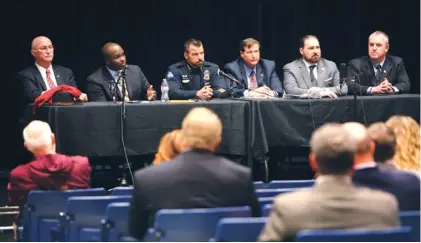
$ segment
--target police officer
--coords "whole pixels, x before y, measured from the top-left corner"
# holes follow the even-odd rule
[[[166,78],[169,85],[169,99],[192,99],[209,100],[213,98],[224,98],[228,97],[227,85],[225,79],[218,75],[219,66],[210,62],[204,61],[204,50],[202,42],[200,40],[190,39],[184,43],[184,60],[169,66]]]

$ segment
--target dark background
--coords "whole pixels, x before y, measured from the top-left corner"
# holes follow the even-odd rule
[[[7,0],[2,2],[1,12],[2,44],[2,72],[3,98],[1,129],[3,136],[2,154],[4,159],[0,163],[1,168],[13,167],[18,162],[21,132],[17,122],[20,113],[18,105],[14,102],[22,93],[15,89],[15,76],[18,71],[34,62],[30,53],[31,40],[35,37],[43,34],[51,39],[55,47],[54,63],[72,68],[80,89],[85,90],[85,78],[104,63],[99,50],[104,43],[111,41],[121,44],[126,51],[128,63],[140,66],[152,84],[158,89],[167,67],[183,58],[183,42],[189,38],[201,39],[204,43],[207,60],[222,65],[238,57],[238,44],[243,38],[254,37],[262,43],[261,57],[276,60],[278,75],[282,76],[281,67],[299,56],[298,47],[300,37],[305,34],[313,34],[319,37],[322,50],[322,56],[337,63],[345,62],[353,58],[367,54],[367,42],[369,34],[377,30],[384,30],[390,36],[390,49],[389,53],[403,57],[411,80],[413,93],[419,93],[420,41],[420,1],[324,0],[258,0],[252,1],[224,0],[100,0],[96,1],[84,0]]]

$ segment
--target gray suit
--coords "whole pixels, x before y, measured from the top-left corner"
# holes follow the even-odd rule
[[[274,207],[262,232],[259,237],[259,241],[270,241],[293,240],[297,231],[304,229],[332,229],[336,228],[340,229],[351,228],[383,228],[399,226],[398,211],[398,205],[397,201],[393,195],[380,191],[364,188],[358,188],[353,185],[349,177],[320,176],[317,180],[314,187],[300,190],[278,196],[274,199]]]
[[[348,91],[346,84],[345,84],[340,87],[340,79],[339,72],[335,63],[331,61],[321,58],[317,65],[317,83],[312,85],[309,72],[302,58],[301,58],[287,64],[283,68],[283,72],[284,76],[283,81],[285,92],[289,94],[299,95],[307,93],[311,87],[326,87],[339,96],[340,95],[346,95]]]

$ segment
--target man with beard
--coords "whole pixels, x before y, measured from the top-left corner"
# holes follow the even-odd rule
[[[218,65],[210,62],[204,61],[204,50],[202,42],[200,40],[190,39],[184,43],[184,60],[169,66],[166,78],[169,85],[169,98],[179,100],[190,99],[209,100],[212,98],[226,98],[228,95],[227,86],[225,80],[218,75]]]
[[[368,56],[366,56],[354,59],[349,62],[347,73],[349,77],[359,74],[356,80],[360,84],[351,83],[350,88],[350,93],[354,93],[354,89],[359,94],[363,95],[386,94],[410,93],[410,81],[402,58],[396,56],[388,55],[387,53],[389,49],[389,38],[383,31],[376,31],[369,36],[368,45]]]
[[[331,61],[321,58],[321,51],[318,39],[312,35],[306,35],[300,39],[300,46],[299,51],[302,56],[303,57],[287,64],[283,67],[284,79],[284,87],[287,94],[300,95],[308,93],[318,93],[320,97],[336,98],[341,95],[347,95],[347,85],[341,85],[339,72],[335,63]]]

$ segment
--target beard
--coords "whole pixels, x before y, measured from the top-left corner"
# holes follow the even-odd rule
[[[314,55],[310,58],[304,58],[307,62],[312,63],[316,63],[320,60],[320,56],[318,55]]]

